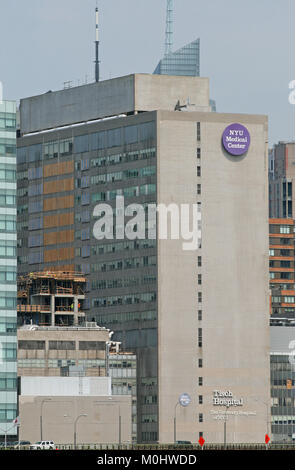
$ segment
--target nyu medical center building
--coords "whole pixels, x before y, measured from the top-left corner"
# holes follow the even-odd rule
[[[138,364],[137,403],[138,442],[170,443],[175,439],[196,442],[201,435],[209,442],[224,442],[224,419],[227,419],[227,440],[233,442],[263,442],[267,427],[269,398],[268,249],[267,120],[266,116],[213,113],[210,107],[208,78],[142,74],[123,77],[21,100],[20,113],[21,121],[18,142],[18,217],[20,274],[42,270],[81,271],[86,275],[88,284],[87,298],[81,307],[89,317],[114,332],[113,339],[121,342],[124,349],[136,352]],[[93,211],[97,204],[106,203],[115,207],[117,195],[125,196],[125,204],[197,205],[201,215],[201,237],[197,250],[183,250],[183,239],[96,239],[93,234]],[[18,322],[38,321],[38,318],[22,315]],[[41,323],[48,324],[50,320],[44,313]],[[190,397],[185,403],[178,398],[184,394]]]

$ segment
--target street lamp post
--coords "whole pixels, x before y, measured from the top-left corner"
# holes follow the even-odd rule
[[[50,398],[46,398],[48,399],[43,399],[41,402],[40,420],[40,441],[44,440],[43,439],[43,415],[42,417],[43,410],[43,406],[45,402],[49,402],[53,400]]]
[[[184,394],[180,395],[174,409],[174,444],[176,444],[176,414],[177,406],[180,405],[183,407],[187,407],[191,402],[191,397],[186,393],[182,393]]]
[[[79,418],[83,417],[87,417],[87,414],[80,414],[80,416],[79,414],[75,420],[74,425],[74,449],[76,449],[77,435],[77,423],[79,419]]]
[[[227,424],[227,418],[228,420],[227,413],[227,407],[226,409],[224,419],[224,448],[226,448],[227,438],[226,432],[227,432],[226,426]]]
[[[177,402],[174,409],[174,444],[176,444],[176,414],[177,406],[179,405],[179,401],[177,401]]]

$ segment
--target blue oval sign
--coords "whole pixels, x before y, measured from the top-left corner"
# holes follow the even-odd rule
[[[230,125],[224,130],[222,138],[224,149],[230,154],[235,156],[239,156],[244,154],[248,151],[250,144],[250,136],[249,132],[246,127],[238,123],[235,123]]]

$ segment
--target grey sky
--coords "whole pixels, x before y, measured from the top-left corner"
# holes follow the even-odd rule
[[[294,36],[295,0],[175,0],[174,49],[197,38],[201,37],[201,75],[210,77],[211,95],[217,102],[217,110],[221,112],[235,112],[269,114],[270,142],[295,139],[295,106],[288,103],[288,83],[295,78],[294,55]],[[83,83],[87,74],[89,80],[93,80],[94,72],[95,0],[0,0],[1,27],[0,32],[0,79],[4,84],[5,99],[16,99],[62,88],[65,81],[72,80],[74,85]],[[164,40],[166,0],[98,0],[101,14],[100,52],[101,60],[101,78],[106,79],[135,72],[151,73],[164,52]]]

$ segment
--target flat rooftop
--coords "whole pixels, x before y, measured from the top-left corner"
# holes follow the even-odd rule
[[[130,75],[53,92],[49,91],[42,95],[21,99],[20,104],[20,136],[52,129],[64,126],[73,125],[94,120],[108,118],[120,115],[127,115],[156,110],[175,110],[177,104],[182,105],[189,103],[193,105],[193,110],[209,112],[211,110],[209,102],[209,78],[144,74],[132,74]]]

